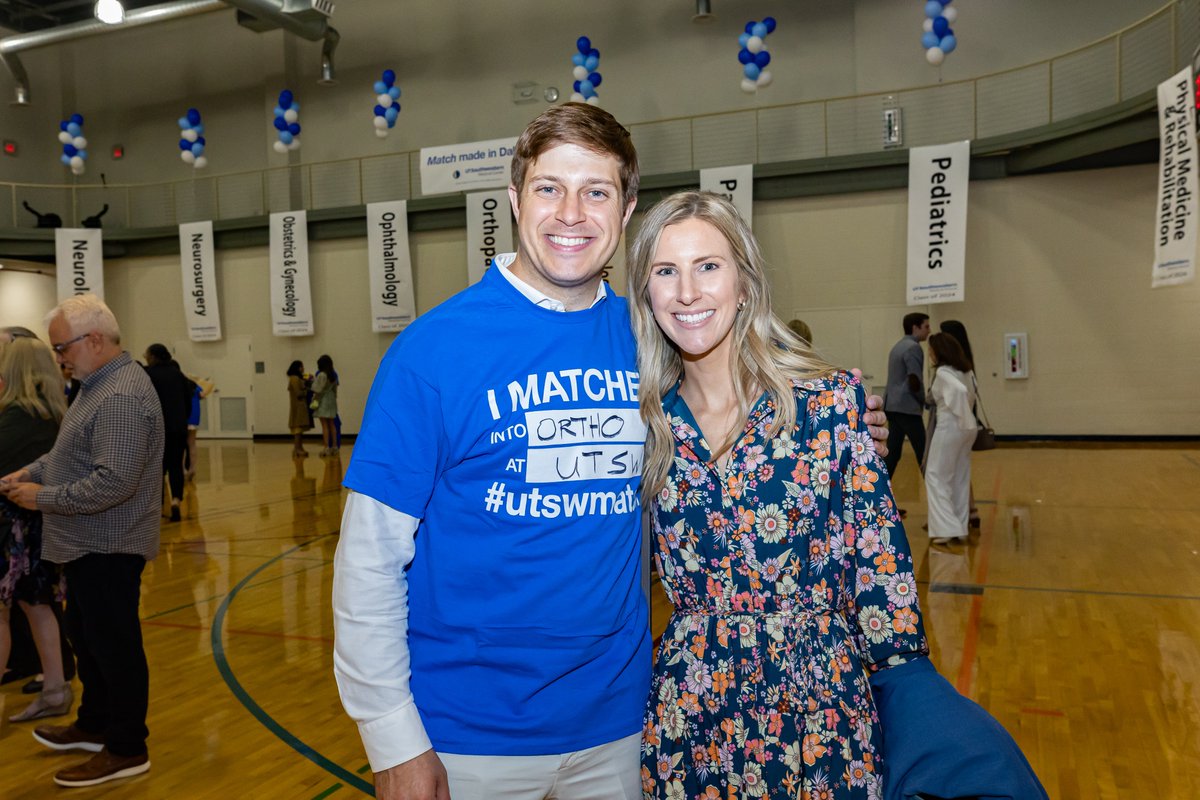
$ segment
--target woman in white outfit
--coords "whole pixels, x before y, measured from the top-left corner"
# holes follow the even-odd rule
[[[928,394],[935,407],[936,424],[926,459],[925,481],[928,500],[928,533],[935,543],[967,538],[970,498],[970,453],[976,436],[977,424],[973,411],[975,400],[974,377],[964,352],[955,338],[947,333],[938,333],[929,338],[930,353],[935,372]]]

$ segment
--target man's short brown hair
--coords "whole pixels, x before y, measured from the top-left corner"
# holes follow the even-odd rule
[[[624,206],[637,197],[639,182],[639,170],[636,151],[629,132],[611,114],[597,106],[572,102],[550,108],[532,121],[518,139],[511,165],[511,183],[519,195],[523,188],[528,168],[542,153],[562,144],[573,144],[600,155],[610,155],[618,160]]]

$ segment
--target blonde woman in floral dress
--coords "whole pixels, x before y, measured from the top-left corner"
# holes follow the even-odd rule
[[[882,466],[864,422],[864,392],[856,378],[825,363],[772,313],[761,253],[751,232],[727,201],[711,193],[683,193],[669,197],[648,213],[631,252],[629,297],[638,347],[641,413],[648,427],[642,494],[650,506],[658,572],[675,610],[658,652],[644,726],[642,781],[647,800],[730,800],[734,798],[883,798],[881,738],[868,678],[873,672],[927,657],[911,555]]]

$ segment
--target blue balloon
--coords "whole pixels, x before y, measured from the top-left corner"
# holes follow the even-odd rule
[[[934,19],[942,15],[943,5],[939,0],[928,0],[925,7],[925,13],[928,18]]]
[[[768,33],[772,32],[776,29],[777,25],[776,21],[773,17],[769,16],[764,18],[762,22],[766,27]]]
[[[387,69],[382,74],[382,78],[387,87],[391,87],[395,82],[396,78],[396,74],[392,69]]]
[[[387,88],[386,84],[381,80],[374,82],[373,87],[374,91],[376,95],[382,94],[386,92],[388,87]]]
[[[581,53],[577,53],[572,56],[572,62],[574,66],[584,66],[585,59],[585,55]]]
[[[594,90],[594,86],[590,80],[585,79],[585,80],[580,81],[580,87],[579,91],[586,97]]]
[[[300,109],[300,105],[298,101],[293,100],[291,104],[290,109],[296,110],[298,112]]]
[[[757,64],[753,63],[750,63],[745,65],[743,69],[745,77],[751,80],[757,80],[761,72],[761,70]]]
[[[284,89],[279,96],[279,106],[285,109],[285,110],[291,106],[294,96],[290,90]]]
[[[71,161],[71,157],[65,154],[60,157],[61,162],[65,165],[70,165]]]
[[[387,126],[389,129],[394,127],[396,122],[395,118],[387,120]]]
[[[763,50],[754,55],[754,62],[760,69],[767,67],[771,60],[770,52]]]
[[[273,120],[273,124],[276,129],[282,131],[287,130],[288,124],[283,116],[276,116]]]
[[[67,126],[67,131],[71,136],[76,137],[81,136],[82,130],[79,124],[74,122],[69,122]]]
[[[297,123],[292,123],[288,125],[288,131],[294,136],[298,136],[301,131],[301,126]]]
[[[587,80],[591,82],[592,85],[596,87],[600,86],[602,81],[602,77],[600,73],[596,72],[591,72],[588,76]]]
[[[593,57],[598,59],[601,55],[599,50],[595,48],[591,48],[586,54],[589,58]]]
[[[924,49],[928,49],[937,46],[939,42],[939,37],[934,32],[930,31],[924,33],[921,39],[921,44]]]
[[[374,107],[374,112],[375,116],[385,116],[386,109],[382,105],[376,104]]]
[[[946,35],[950,29],[949,23],[944,16],[939,16],[933,20],[933,33],[937,35],[940,38]]]
[[[70,144],[63,144],[63,153],[69,156],[73,156],[77,154],[78,150],[74,145]]]
[[[78,125],[84,124],[84,119],[81,114],[75,113],[70,116],[69,121]]]
[[[402,93],[400,87],[396,86],[390,86],[387,93],[394,99],[392,100],[398,99]]]
[[[203,145],[206,145],[206,139],[203,137],[198,137],[197,142]]]
[[[761,38],[766,36],[768,32],[766,26],[761,22],[754,25],[751,32],[753,36]]]
[[[743,48],[738,55],[738,59],[741,64],[746,64],[754,62],[754,54],[747,49]]]
[[[581,82],[577,80],[573,84],[573,91],[579,94],[580,90]]]
[[[394,105],[385,110],[384,118],[393,123],[398,116],[399,109]]]
[[[194,155],[198,156],[202,155],[205,149],[204,143],[198,141],[192,144],[191,151]]]
[[[578,38],[576,43],[578,51],[583,54],[587,54],[591,48],[591,40],[586,36],[582,36]]]
[[[277,105],[274,110],[274,115],[278,117],[282,117],[285,113],[283,108]]]
[[[201,134],[204,132],[204,124],[200,123],[194,126],[193,128],[199,136]]]
[[[60,131],[67,131],[69,123],[65,120],[60,122]]]
[[[186,117],[182,117],[178,119],[178,124],[181,129],[191,129],[191,124]]]
[[[190,150],[192,143],[186,139],[179,139],[179,148],[181,151],[186,150]]]
[[[190,124],[194,125],[199,123],[201,119],[201,113],[195,108],[189,108],[186,113],[186,116]]]
[[[291,144],[295,137],[287,130],[279,131],[278,139],[286,145]]]
[[[954,51],[957,46],[957,42],[956,37],[952,34],[942,37],[939,43],[940,48],[942,49],[944,53],[948,54]]]
[[[588,56],[585,60],[584,67],[590,72],[596,70],[598,67],[599,58],[595,56]]]
[[[745,48],[748,42],[751,37],[749,33],[744,32],[738,36],[739,47]]]
[[[76,155],[78,155],[81,159],[86,160],[88,156],[87,150],[77,150]]]
[[[744,29],[746,34],[753,35],[753,28],[756,23],[753,21],[748,21],[746,24]]]

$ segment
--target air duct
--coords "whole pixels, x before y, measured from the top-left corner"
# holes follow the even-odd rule
[[[340,39],[338,32],[328,24],[328,17],[333,11],[333,3],[329,0],[225,0],[228,4],[238,9],[238,22],[245,27],[260,32],[280,28],[309,41],[322,41],[321,76],[318,82],[323,85],[335,85],[333,53]]]
[[[29,78],[17,53],[86,37],[163,21],[216,11],[228,7],[223,0],[177,0],[168,3],[127,11],[123,22],[114,25],[91,19],[25,34],[20,34],[0,39],[0,58],[8,68],[16,84],[13,105],[30,105]]]
[[[696,12],[692,19],[693,22],[708,22],[714,20],[716,16],[712,13],[711,6],[711,0],[696,0]]]

